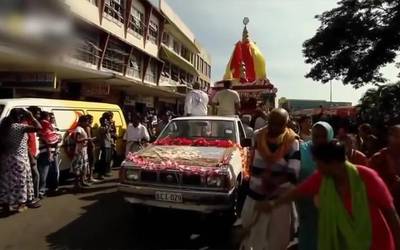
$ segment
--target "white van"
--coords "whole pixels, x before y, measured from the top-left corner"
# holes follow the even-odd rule
[[[26,108],[30,106],[36,106],[45,111],[54,113],[56,121],[56,125],[64,139],[67,131],[76,125],[80,116],[89,114],[93,116],[93,134],[96,135],[96,130],[100,125],[99,120],[103,113],[110,111],[114,113],[114,119],[117,131],[117,147],[116,147],[118,155],[123,156],[124,154],[122,138],[126,128],[126,124],[122,110],[118,105],[105,103],[101,103],[77,101],[50,99],[26,98],[18,98],[14,99],[0,99],[0,121],[9,114],[12,109],[17,108]],[[61,161],[60,170],[68,170],[71,166],[71,158],[67,153],[63,146],[60,151]]]

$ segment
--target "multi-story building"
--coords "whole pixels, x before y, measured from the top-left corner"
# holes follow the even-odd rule
[[[30,61],[32,46],[24,46],[28,49],[21,50],[15,42],[14,30],[8,32],[0,31],[12,38],[1,42],[0,53],[0,68],[2,72],[0,79],[1,97],[50,97],[111,102],[133,108],[140,112],[153,107],[175,108],[183,101],[185,90],[199,77],[205,88],[210,82],[210,60],[206,58],[204,50],[196,45],[194,35],[162,0],[158,9],[147,0],[64,0],[64,8],[55,15],[60,20],[60,15],[72,23],[73,36],[65,50],[58,51],[50,56],[41,52]],[[54,80],[55,84],[41,87],[37,74]],[[29,84],[21,84],[20,79],[29,77],[37,79]],[[25,33],[17,37],[24,45],[29,39]],[[197,71],[197,59],[204,63],[203,70]],[[55,7],[46,5],[44,9],[50,13]],[[28,15],[24,15],[26,25],[32,22]],[[42,47],[49,47],[49,42],[42,42]],[[170,44],[166,39],[171,36]],[[10,52],[10,48],[16,50]]]
[[[159,0],[159,9],[165,18],[164,29],[160,50],[160,57],[165,63],[161,75],[160,84],[163,88],[176,90],[180,93],[186,93],[188,89],[190,89],[195,81],[199,82],[204,90],[208,90],[211,83],[211,59],[207,52],[197,41],[194,34],[164,0]]]

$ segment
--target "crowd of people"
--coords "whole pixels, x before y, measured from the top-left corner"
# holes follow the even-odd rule
[[[360,124],[357,135],[340,128],[334,129],[328,122],[320,121],[313,124],[311,117],[302,117],[298,119],[291,119],[287,111],[283,109],[275,109],[268,113],[265,125],[260,129],[252,131],[254,140],[250,182],[247,197],[242,210],[241,221],[244,231],[241,249],[287,249],[290,241],[293,237],[294,222],[298,222],[298,249],[310,250],[317,249],[400,249],[400,222],[398,214],[400,210],[400,125],[394,126],[387,133],[388,138],[386,147],[379,147],[378,138],[374,135],[372,126],[368,124]],[[244,117],[245,123],[250,125],[249,117]]]
[[[313,121],[312,117],[305,116],[295,119],[284,109],[267,110],[259,107],[254,114],[241,116],[246,136],[253,139],[250,180],[240,219],[243,229],[242,249],[265,249],[282,250],[287,248],[294,232],[298,231],[298,250],[380,249],[391,250],[400,249],[400,222],[398,214],[400,210],[400,125],[393,126],[387,132],[387,141],[375,135],[371,124],[361,124],[355,134],[345,128],[332,126],[328,121]],[[116,153],[117,132],[112,112],[105,112],[98,121],[100,125],[94,133],[92,115],[80,115],[78,124],[61,137],[56,125],[54,114],[44,111],[36,106],[27,109],[15,108],[0,124],[0,204],[9,212],[19,212],[29,208],[39,208],[42,197],[58,192],[60,172],[60,144],[71,154],[71,172],[75,175],[74,189],[78,191],[111,175],[111,169]],[[123,138],[125,145],[125,156],[142,148],[161,132],[173,115],[165,113],[160,115],[157,123],[134,114],[128,114],[126,118],[128,125]],[[231,84],[226,81],[225,88],[217,93],[212,100],[214,114],[225,116],[237,116],[240,108],[240,98],[237,92],[231,89]],[[187,95],[185,105],[185,116],[204,116],[208,114],[208,98],[196,85]],[[297,221],[299,230],[293,229]]]
[[[41,206],[40,200],[46,196],[59,194],[60,172],[60,165],[61,161],[60,152],[62,146],[71,161],[70,171],[74,176],[74,189],[77,193],[84,188],[98,182],[111,175],[111,166],[116,157],[116,128],[112,112],[105,112],[99,120],[99,125],[94,133],[93,124],[93,115],[81,115],[77,124],[63,134],[57,128],[54,114],[42,110],[38,107],[29,107],[28,109],[20,108],[13,109],[8,116],[4,118],[0,125],[0,137],[2,141],[0,145],[0,204],[4,211],[12,213],[23,211],[27,208],[37,208]],[[135,137],[130,134],[138,125],[137,119],[133,119],[133,126],[131,122],[124,138],[130,143],[130,139]],[[136,140],[149,140],[148,135],[143,137]]]

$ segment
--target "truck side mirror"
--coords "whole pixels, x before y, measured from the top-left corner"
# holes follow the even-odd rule
[[[251,147],[252,145],[252,139],[248,138],[244,138],[246,139],[242,139],[241,142],[241,146],[244,147]]]

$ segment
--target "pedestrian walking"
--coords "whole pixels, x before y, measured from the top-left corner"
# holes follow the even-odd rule
[[[228,80],[224,80],[224,89],[217,92],[213,98],[212,102],[213,108],[213,113],[218,115],[219,116],[224,116],[231,117],[235,116],[239,114],[240,106],[240,97],[237,91],[233,90],[232,89],[232,81]],[[216,107],[218,104],[218,108]]]
[[[328,250],[351,249],[380,250],[389,250],[400,249],[400,221],[393,204],[393,199],[387,187],[376,172],[364,166],[355,166],[346,160],[345,146],[336,142],[329,143],[317,146],[312,149],[313,156],[317,164],[318,170],[311,176],[297,187],[280,196],[277,200],[258,203],[257,208],[261,214],[267,214],[284,205],[296,200],[306,197],[310,198],[314,197],[316,203],[319,208],[318,241],[318,249]]]
[[[400,124],[392,127],[389,131],[388,146],[381,150],[370,159],[369,166],[376,171],[377,171],[388,187],[394,199],[394,203],[397,210],[400,214]]]
[[[27,206],[31,208],[35,208],[40,207],[39,201],[34,199],[34,188],[28,152],[28,133],[34,133],[41,129],[41,126],[32,113],[24,109],[12,109],[8,117],[4,118],[0,126],[0,138],[2,138],[2,142],[0,146],[1,157],[0,162],[0,204],[4,205],[6,209],[13,212],[18,211],[22,211]],[[32,126],[21,123],[26,119],[30,120]]]
[[[139,118],[136,114],[132,119],[132,124],[129,124],[127,128],[123,138],[126,143],[126,148],[125,153],[126,157],[130,152],[136,152],[143,148],[143,143],[149,142],[150,138],[148,131],[146,127],[140,123]]]
[[[186,96],[184,110],[185,108],[185,115],[188,116],[207,116],[208,112],[208,104],[209,100],[208,96],[205,92],[200,89],[200,83],[196,82],[193,85],[193,90],[189,91]]]
[[[318,211],[313,201],[310,197],[309,199],[302,199],[297,201],[296,205],[299,221],[299,225],[298,250],[318,250]],[[299,183],[305,180],[317,170],[316,162],[314,161],[311,150],[313,146],[317,146],[329,143],[334,139],[334,131],[330,124],[326,122],[317,122],[312,128],[312,141],[302,141],[300,145],[301,163],[299,178]]]
[[[275,109],[271,111],[269,118],[268,126],[258,131],[255,135],[255,147],[251,169],[251,174],[248,194],[245,201],[242,212],[242,223],[243,227],[249,229],[249,233],[242,243],[242,249],[272,249],[281,250],[286,249],[289,243],[291,235],[292,217],[292,204],[287,204],[275,210],[269,215],[265,214],[261,215],[253,225],[253,218],[257,215],[256,204],[265,201],[272,200],[286,192],[296,182],[300,168],[300,156],[298,136],[293,131],[287,127],[289,120],[289,115],[285,109]]]
[[[104,178],[111,170],[112,153],[113,141],[111,136],[110,127],[107,121],[103,116],[101,119],[100,117],[100,126],[98,130],[98,136],[97,141],[100,147],[99,157],[98,170],[97,169],[98,175],[98,179],[103,180]]]
[[[72,161],[72,169],[75,176],[75,188],[78,192],[82,187],[90,186],[85,182],[85,176],[89,167],[89,162],[87,148],[87,144],[93,139],[88,137],[85,129],[88,125],[88,121],[86,116],[80,116],[79,118],[78,125],[73,133],[73,137],[75,142],[75,146],[74,157]]]

